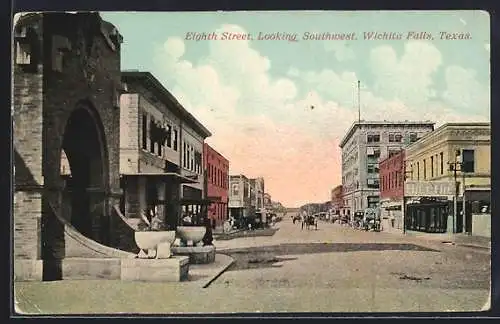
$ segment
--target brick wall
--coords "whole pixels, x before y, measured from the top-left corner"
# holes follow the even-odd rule
[[[139,168],[139,152],[140,148],[139,135],[139,122],[138,99],[138,94],[122,94],[120,97],[120,173],[131,173],[138,172]]]
[[[42,142],[43,114],[42,110],[43,98],[42,86],[43,76],[39,56],[33,55],[31,59],[32,66],[19,66],[14,63],[13,102],[14,107],[13,116],[14,172],[14,184],[15,188],[14,201],[14,259],[41,259],[41,244],[40,235],[42,200],[41,188],[44,183],[42,172]],[[31,45],[33,49],[41,47],[43,40],[42,34],[34,34]],[[33,19],[31,24],[34,30],[42,29],[42,23],[40,19]]]
[[[213,220],[215,220],[216,226],[222,226],[223,222],[228,218],[229,182],[229,161],[223,156],[209,145],[204,142],[203,151],[203,156],[204,170],[206,170],[205,176],[207,177],[207,197],[221,197],[221,202],[211,204],[208,215]]]
[[[393,199],[397,200],[403,198],[404,190],[404,163],[405,155],[403,150],[401,152],[391,157],[384,160],[379,163],[380,191],[380,199]]]
[[[35,14],[28,18],[21,18],[16,25],[16,30],[26,26],[38,32],[38,41],[33,44],[32,60],[38,60],[37,65],[28,70],[15,65],[14,69],[14,139],[16,172],[15,181],[16,192],[14,222],[17,229],[14,239],[16,257],[35,257],[36,253],[33,247],[40,243],[39,231],[35,230],[41,213],[50,218],[47,205],[49,199],[59,213],[63,182],[60,176],[61,147],[67,121],[77,105],[83,102],[95,111],[96,124],[101,133],[104,149],[104,159],[108,161],[105,167],[104,189],[107,195],[106,208],[104,218],[108,218],[113,205],[119,203],[119,127],[120,117],[116,102],[117,94],[121,86],[120,63],[120,43],[113,50],[101,32],[110,26],[103,25],[98,14],[45,13]],[[60,255],[56,250],[62,245],[51,240],[58,236],[48,221],[42,221],[44,225],[45,245],[54,245],[46,251],[53,251],[53,256]],[[56,53],[63,53],[62,69],[57,70]],[[40,190],[40,186],[44,187],[43,193],[28,193],[33,190]],[[94,58],[88,61],[83,61],[84,57]],[[102,223],[110,224],[109,218]],[[86,74],[91,76],[93,70],[93,77],[86,78]],[[61,43],[60,38],[68,41]]]

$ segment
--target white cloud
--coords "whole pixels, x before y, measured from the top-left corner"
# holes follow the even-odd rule
[[[294,205],[313,200],[319,201],[328,199],[331,187],[340,182],[340,166],[341,160],[338,144],[344,133],[357,117],[356,102],[357,73],[350,71],[337,72],[329,69],[318,71],[301,71],[291,66],[286,75],[294,79],[272,77],[269,72],[271,61],[251,47],[247,41],[209,42],[209,53],[197,63],[184,59],[185,44],[181,38],[170,38],[158,50],[156,61],[158,69],[155,73],[189,111],[211,130],[214,136],[206,140],[230,159],[231,173],[244,173],[250,176],[265,176],[266,186],[275,199]],[[361,95],[362,119],[395,120],[457,120],[477,117],[458,114],[442,103],[427,100],[435,96],[432,92],[432,75],[441,63],[440,53],[431,44],[422,42],[409,42],[405,48],[405,52],[399,60],[392,47],[378,47],[371,52],[371,62],[376,81],[373,89],[363,88]],[[455,92],[466,90],[464,85],[450,83],[446,98],[453,98]],[[450,69],[450,77],[468,78],[470,85],[474,77],[455,69]],[[223,25],[219,31],[245,31],[237,25]],[[299,97],[297,91],[299,83],[306,94]]]
[[[476,80],[476,72],[459,66],[450,66],[446,68],[445,76],[447,87],[443,94],[443,99],[453,107],[461,109],[472,109],[476,108],[482,111],[490,105],[490,94],[489,87],[484,87]]]
[[[432,77],[442,62],[441,53],[432,43],[423,41],[412,41],[405,43],[404,52],[399,60],[396,53],[392,46],[380,46],[372,50],[370,56],[371,69],[376,79],[373,89],[376,93],[387,99],[394,99],[403,101],[409,104],[421,104],[435,97],[436,93],[432,89]]]
[[[333,52],[337,60],[341,62],[344,61],[348,60],[353,59],[356,57],[355,53],[350,46],[350,44],[345,41],[326,41],[325,40],[324,45],[325,50]]]
[[[297,68],[293,67],[292,67],[287,71],[287,75],[291,77],[298,77],[300,76],[300,72]]]

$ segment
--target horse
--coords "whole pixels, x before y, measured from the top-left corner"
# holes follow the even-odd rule
[[[315,226],[315,230],[317,230],[317,219],[313,216],[306,216],[304,220],[303,224],[304,226],[304,222],[307,230],[309,230],[311,226]]]

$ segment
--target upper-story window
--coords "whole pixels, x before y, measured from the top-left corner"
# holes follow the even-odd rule
[[[173,133],[173,149],[176,151],[178,151],[178,131],[174,126]]]
[[[398,154],[398,152],[399,154],[401,150],[399,149],[389,149],[388,156],[391,157]]]
[[[237,184],[233,184],[232,187],[232,195],[234,196],[238,196],[239,194],[239,185]]]
[[[432,156],[430,157],[431,169],[431,178],[435,177],[434,176],[434,157]]]
[[[380,134],[368,134],[367,137],[367,142],[370,143],[376,143],[380,142]]]
[[[440,174],[443,175],[444,171],[444,159],[443,152],[441,152],[440,155]]]
[[[148,148],[148,136],[149,138],[148,129],[148,115],[146,114],[142,114],[142,148],[145,150],[149,149]]]
[[[474,154],[474,150],[469,149],[466,149],[462,150],[462,172],[472,173],[475,171]]]
[[[167,136],[166,139],[166,143],[167,147],[172,148],[172,127],[169,122],[168,124],[167,122],[166,127]]]
[[[418,139],[418,134],[416,132],[413,132],[409,133],[409,139],[410,143],[416,142]]]
[[[401,133],[389,133],[389,142],[393,142],[398,143],[402,141],[402,137]]]

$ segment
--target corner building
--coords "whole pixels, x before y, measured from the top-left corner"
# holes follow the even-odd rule
[[[342,154],[342,173],[343,203],[342,214],[352,216],[354,212],[379,206],[379,160],[398,153],[405,145],[416,141],[427,133],[433,131],[435,123],[427,121],[423,122],[415,121],[358,121],[353,123],[340,143]]]

